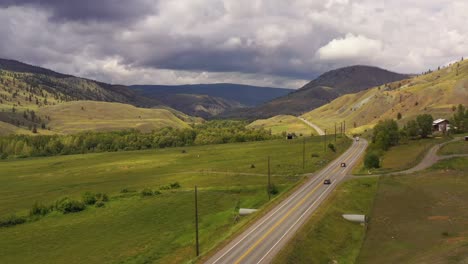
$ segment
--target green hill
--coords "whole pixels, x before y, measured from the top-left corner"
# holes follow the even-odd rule
[[[414,119],[416,115],[427,113],[432,114],[434,118],[449,118],[453,113],[453,107],[459,104],[466,104],[468,101],[468,61],[462,61],[433,72],[400,81],[378,86],[371,89],[352,94],[348,94],[340,97],[325,105],[303,115],[303,117],[315,123],[324,128],[332,128],[335,123],[346,121],[347,132],[352,132],[359,133],[374,126],[379,120],[390,118],[397,119],[398,112],[402,115],[402,119],[397,122],[404,123],[411,119]]]
[[[130,129],[136,129],[146,133],[163,127],[184,128],[188,128],[189,124],[182,120],[169,110],[163,109],[155,109],[139,108],[127,104],[89,101],[75,101],[41,108],[38,112],[40,116],[47,116],[47,127],[50,127],[52,131],[68,134],[89,130],[98,131],[108,131]]]

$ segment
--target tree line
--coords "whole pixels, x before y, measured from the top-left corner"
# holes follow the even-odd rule
[[[365,167],[370,168],[380,168],[380,157],[382,157],[385,151],[389,150],[390,148],[399,144],[402,139],[409,139],[426,138],[433,133],[432,132],[433,117],[428,114],[417,115],[416,120],[410,120],[400,129],[396,121],[392,119],[389,119],[381,121],[374,127],[371,143],[367,149],[364,161]]]
[[[232,121],[226,120],[222,121],[214,120],[185,129],[176,129],[168,127],[149,133],[143,133],[136,130],[131,130],[111,132],[85,132],[72,135],[38,135],[34,136],[26,135],[12,135],[0,137],[0,151],[2,159],[20,157],[47,156],[90,153],[95,152],[140,150],[147,149],[212,144],[216,144],[253,141],[259,141],[273,139],[278,137],[271,134],[271,131],[263,129],[246,129],[247,123],[242,121]]]
[[[396,121],[392,119],[389,119],[381,121],[374,127],[371,144],[367,150],[364,162],[367,168],[378,168],[380,165],[380,157],[390,148],[399,144],[401,140],[426,138],[433,134],[433,117],[428,114],[420,114],[413,120],[408,121],[400,130]],[[454,113],[453,116],[449,119],[450,125],[449,133],[464,133],[468,132],[468,109],[461,104],[456,107],[451,108]]]

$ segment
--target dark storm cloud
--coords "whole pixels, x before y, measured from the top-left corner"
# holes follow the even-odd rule
[[[61,0],[0,0],[0,57],[20,60],[62,72],[117,83],[166,83],[229,82],[250,83],[258,85],[284,84],[292,88],[298,88],[303,83],[330,69],[355,64],[375,65],[395,71],[414,73],[433,68],[465,55],[468,48],[468,36],[464,27],[467,19],[468,2],[459,0],[430,0],[414,3],[403,0],[387,1],[365,0],[358,1],[346,0],[159,0]],[[369,19],[369,14],[376,14],[375,19]]]
[[[51,11],[52,15],[51,19],[57,21],[126,21],[137,19],[142,17],[155,11],[154,6],[155,1],[135,0],[127,1],[129,0],[0,0],[0,7],[21,6],[31,6],[36,8],[40,8]]]

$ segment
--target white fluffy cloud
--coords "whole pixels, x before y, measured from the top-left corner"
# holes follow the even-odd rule
[[[343,38],[334,39],[324,46],[317,50],[317,54],[321,60],[348,60],[359,59],[368,57],[371,58],[375,55],[382,51],[383,46],[381,41],[379,40],[370,39],[362,35],[354,35],[351,33],[349,33]]]
[[[87,8],[69,8],[59,0],[6,0],[0,2],[0,57],[14,59],[51,68],[58,71],[108,82],[128,84],[137,83],[171,84],[205,82],[232,82],[284,86],[295,88],[323,72],[335,68],[355,64],[369,64],[400,72],[415,73],[427,70],[468,55],[468,34],[466,30],[468,2],[463,0],[390,1],[378,0],[295,0],[291,1],[277,0],[139,0],[132,3],[132,9],[107,8],[113,1],[100,1],[95,13],[90,14]]]

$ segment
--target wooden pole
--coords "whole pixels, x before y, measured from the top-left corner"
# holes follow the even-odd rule
[[[303,139],[303,167],[302,165],[304,171],[305,167],[305,136]]]
[[[195,184],[195,215],[196,233],[196,255],[198,258],[199,254],[199,232],[198,209],[197,191],[197,187]]]
[[[271,197],[271,181],[270,166],[270,156],[268,156],[268,189],[267,187],[268,194],[268,198],[270,201]]]
[[[326,148],[327,136],[327,131],[325,128],[324,132],[325,136],[324,134],[324,152],[326,152]]]
[[[335,145],[336,143],[337,132],[336,121],[334,125],[335,125],[335,131],[334,135],[335,139]]]

